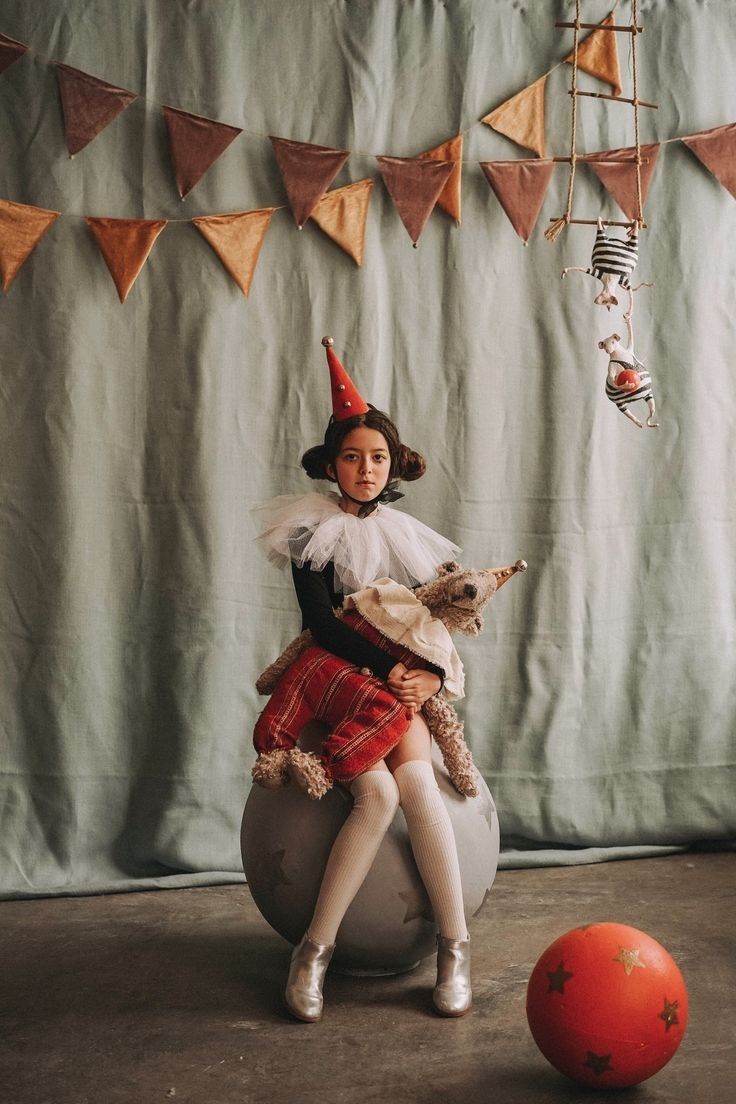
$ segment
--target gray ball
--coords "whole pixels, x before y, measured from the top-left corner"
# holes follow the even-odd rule
[[[273,790],[253,786],[246,802],[241,828],[241,846],[244,872],[255,903],[266,920],[281,935],[295,945],[301,939],[311,919],[330,849],[353,804],[349,790],[337,785],[317,802],[292,785]],[[410,970],[435,950],[437,929],[427,895],[414,861],[403,812],[399,809],[380,847],[370,872],[347,912],[339,931],[332,966],[339,971],[370,974],[395,973]],[[478,796],[470,799],[455,792],[437,750],[433,747],[433,764],[440,791],[450,816],[458,848],[466,919],[476,914],[484,902],[495,878],[499,851],[499,827],[494,801],[484,781],[478,777]]]

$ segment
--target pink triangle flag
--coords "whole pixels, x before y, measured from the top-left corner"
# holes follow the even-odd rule
[[[182,111],[168,106],[162,107],[169,134],[171,155],[179,195],[183,199],[227,148],[242,132],[241,128]]]
[[[729,123],[683,139],[682,141],[728,191],[736,198],[736,123]]]
[[[582,156],[578,159],[587,163],[624,213],[632,221],[640,217],[638,206],[636,168],[635,159],[637,150],[633,147],[598,152]],[[643,162],[640,167],[642,208],[646,199],[659,151],[659,143],[640,146]]]
[[[520,159],[511,161],[481,162],[480,165],[490,185],[518,235],[526,244],[536,224],[554,168],[554,162],[550,159]]]
[[[350,155],[348,151],[270,136],[276,159],[280,169],[289,201],[297,226],[301,229]]]
[[[438,161],[421,158],[401,158],[378,155],[377,159],[383,180],[403,223],[415,246],[436,203],[455,167],[453,161]]]
[[[131,103],[137,98],[136,94],[109,84],[96,77],[61,63],[55,65],[63,111],[67,149],[72,156],[81,150]]]
[[[29,47],[7,36],[0,34],[0,75],[16,61],[28,51]]]

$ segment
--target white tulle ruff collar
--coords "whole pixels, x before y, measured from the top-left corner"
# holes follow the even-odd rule
[[[380,504],[366,517],[362,518],[343,512],[338,494],[312,493],[280,496],[254,508],[264,521],[264,528],[257,539],[271,561],[282,567],[292,561],[300,566],[309,563],[316,570],[322,570],[330,560],[334,566],[334,583],[336,591],[345,594],[354,593],[380,578],[388,578],[409,587],[425,584],[436,576],[438,565],[457,556],[462,549],[409,515]]]

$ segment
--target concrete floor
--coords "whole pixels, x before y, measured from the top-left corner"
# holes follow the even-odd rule
[[[575,867],[502,872],[473,926],[475,1008],[461,1020],[440,1020],[429,1009],[428,992],[434,978],[431,959],[407,976],[377,979],[327,978],[325,1018],[317,1025],[302,1025],[286,1018],[279,1003],[290,949],[261,919],[245,887],[234,886],[85,898],[8,902],[1,905],[0,1008],[0,1098],[8,1104],[185,1104],[337,1104],[341,1102],[416,1104],[493,1101],[502,1104],[596,1100],[673,1104],[732,1104],[736,1097],[736,854],[703,853]],[[555,937],[580,923],[613,919],[648,931],[668,948],[683,972],[690,991],[690,1026],[680,1049],[667,1067],[636,1089],[601,1092],[579,1088],[552,1069],[536,1049],[527,1028],[524,1009],[526,981],[539,954]]]

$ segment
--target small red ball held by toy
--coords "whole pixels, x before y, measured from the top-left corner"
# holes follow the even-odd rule
[[[634,391],[638,389],[641,383],[641,379],[638,373],[632,369],[625,369],[620,372],[616,378],[616,386],[627,391]]]
[[[556,940],[541,955],[531,975],[527,991],[527,1017],[533,1038],[544,1056],[558,1071],[583,1084],[603,1088],[634,1086],[657,1072],[672,1058],[685,1033],[688,1016],[688,995],[681,973],[667,951],[650,936],[628,925],[598,922],[571,930]]]

